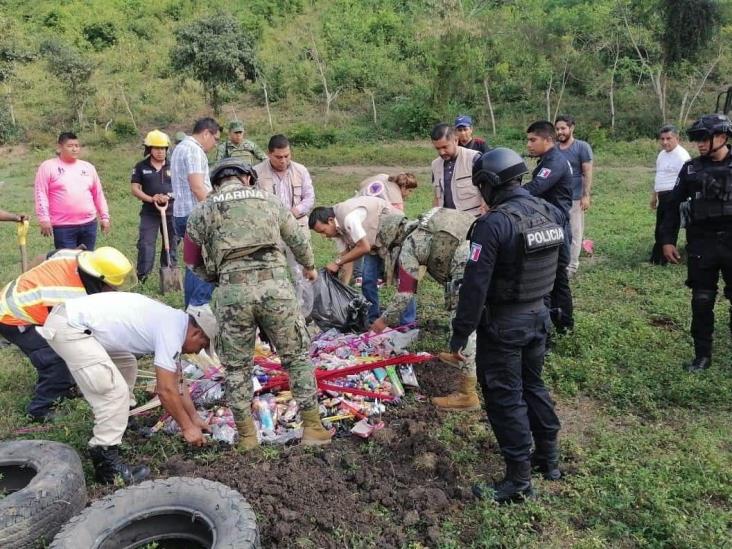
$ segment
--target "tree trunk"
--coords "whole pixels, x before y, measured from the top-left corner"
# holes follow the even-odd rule
[[[553,79],[553,74],[550,75],[550,80],[545,92],[546,96],[546,97],[547,120],[549,120],[551,116],[551,112],[550,95],[552,87]]]
[[[609,95],[610,106],[611,124],[611,130],[614,134],[615,126],[615,118],[616,116],[614,98],[614,81],[618,63],[619,59],[620,50],[618,41],[616,40],[615,58],[610,78]]]
[[[366,91],[366,92],[370,97],[372,110],[373,118],[373,122],[376,127],[378,124],[377,117],[377,113],[375,101],[375,95],[373,91]]]
[[[123,89],[121,87],[120,89],[120,93],[124,104],[132,122],[132,124],[136,132],[139,132],[139,130],[134,117],[133,113],[127,100]]]
[[[264,96],[266,109],[268,117],[269,126],[271,131],[274,131],[272,118],[268,96],[268,92],[267,87],[266,80],[260,79],[263,89]]]
[[[568,62],[565,62],[565,65],[562,77],[562,83],[560,91],[554,113],[554,117],[549,119],[549,121],[554,121],[558,115],[559,110],[564,91],[566,86],[567,76]]]
[[[496,134],[496,126],[493,107],[492,105],[487,76],[483,80],[484,89],[486,98],[487,105],[491,120],[492,128],[492,135],[495,136]]]

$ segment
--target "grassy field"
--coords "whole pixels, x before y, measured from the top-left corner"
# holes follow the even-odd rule
[[[577,329],[572,335],[561,338],[547,362],[546,376],[558,403],[558,412],[564,424],[561,441],[566,479],[556,484],[540,483],[540,497],[524,506],[497,507],[474,502],[460,518],[449,517],[441,524],[443,547],[462,547],[461,534],[466,528],[477,529],[481,547],[730,547],[732,536],[732,362],[726,300],[718,304],[713,369],[693,377],[682,371],[680,363],[691,356],[689,294],[684,285],[685,267],[653,268],[646,263],[652,242],[653,216],[647,205],[654,151],[650,142],[614,146],[600,152],[596,160],[594,201],[587,220],[586,238],[595,240],[595,256],[583,259],[574,286]],[[320,205],[350,197],[359,180],[387,165],[415,170],[422,185],[406,209],[411,216],[430,207],[428,168],[433,153],[423,144],[407,142],[387,145],[367,145],[362,149],[343,147],[312,151],[295,151],[297,158],[311,168]],[[120,147],[113,150],[88,150],[86,156],[100,171],[111,206],[113,232],[98,243],[115,245],[134,259],[139,206],[129,193],[128,174],[137,157],[138,149]],[[7,347],[0,352],[0,438],[17,437],[16,430],[27,426],[22,412],[32,389],[33,370],[19,352]],[[32,213],[32,179],[37,164],[49,151],[7,150],[0,161],[2,208]],[[451,459],[468,467],[498,457],[480,455],[476,449],[491,434],[481,422],[468,437],[453,434],[458,416],[449,416],[442,425],[435,425],[433,436],[450,443]],[[437,351],[445,345],[447,320],[439,287],[429,282],[420,288],[419,318],[434,327],[424,331],[420,347]],[[77,400],[62,406],[66,416],[47,430],[22,436],[63,440],[83,450],[90,428],[89,407]],[[0,225],[0,273],[6,282],[20,271],[13,223]],[[144,445],[128,450],[160,461],[181,450],[181,442],[160,435]],[[316,235],[313,240],[319,265],[325,264],[333,250],[330,244]],[[44,253],[50,245],[34,225],[29,247],[33,253]],[[154,278],[141,291],[153,295],[158,283]],[[165,297],[170,304],[181,306],[180,296]]]

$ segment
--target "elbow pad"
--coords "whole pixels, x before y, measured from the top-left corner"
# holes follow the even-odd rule
[[[202,247],[192,241],[186,233],[183,242],[183,251],[184,263],[189,266],[194,267],[202,265],[203,263]]]

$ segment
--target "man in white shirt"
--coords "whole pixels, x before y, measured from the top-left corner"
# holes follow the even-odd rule
[[[390,249],[394,242],[402,242],[398,236],[403,230],[407,220],[400,211],[394,209],[383,199],[370,196],[358,196],[329,207],[316,207],[309,216],[309,228],[325,237],[335,239],[339,255],[325,267],[334,274],[343,269],[343,281],[349,283],[353,268],[353,262],[363,257],[363,272],[362,293],[371,304],[369,311],[369,324],[373,323],[380,315],[377,278],[385,259],[390,256]],[[409,306],[402,316],[401,324],[410,324],[416,320],[416,306],[413,299]],[[387,266],[387,282],[392,277]]]
[[[118,475],[127,484],[138,482],[150,475],[145,466],[131,466],[123,462],[119,452],[119,446],[127,426],[130,404],[130,393],[137,376],[137,356],[153,354],[156,371],[156,390],[163,406],[178,424],[186,441],[195,446],[203,445],[203,432],[209,428],[200,418],[182,381],[177,357],[182,353],[197,353],[210,346],[216,334],[216,322],[209,306],[190,307],[187,313],[136,293],[104,292],[83,297],[55,306],[43,327],[38,330],[57,354],[63,358],[79,388],[91,407],[94,415],[93,435],[89,442],[89,452],[93,462],[97,479],[101,482],[113,483]]]
[[[667,215],[680,215],[673,207],[669,207],[671,194],[677,180],[680,170],[684,163],[690,160],[690,155],[679,143],[679,137],[677,129],[672,125],[666,125],[659,130],[659,142],[662,149],[659,153],[656,162],[655,182],[649,207],[656,210],[655,243],[651,254],[650,263],[664,266],[667,262],[662,253],[662,246],[659,242],[659,232],[663,218]],[[674,238],[674,246],[678,235],[678,231]]]

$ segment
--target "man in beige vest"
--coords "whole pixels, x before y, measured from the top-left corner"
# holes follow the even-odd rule
[[[378,275],[385,258],[389,255],[391,245],[399,240],[398,233],[403,232],[406,220],[402,213],[394,209],[384,199],[367,196],[358,196],[329,207],[316,207],[309,216],[309,228],[326,237],[336,239],[339,256],[325,267],[332,273],[336,273],[343,269],[342,277],[346,282],[350,280],[354,260],[364,257],[362,292],[364,296],[371,304],[369,311],[369,323],[373,323],[380,315],[379,300],[377,283]],[[402,325],[414,322],[416,315],[414,301],[402,318]]]
[[[484,213],[483,201],[479,192],[472,182],[472,167],[476,158],[480,156],[479,152],[458,146],[458,138],[453,127],[448,124],[441,123],[433,127],[431,134],[431,139],[439,157],[432,162],[432,182],[435,192],[433,207],[442,207],[466,212],[477,217]]]
[[[285,206],[289,209],[303,229],[304,234],[309,237],[308,224],[308,215],[314,206],[315,198],[314,187],[308,170],[302,164],[292,161],[290,143],[286,136],[279,134],[271,137],[268,145],[267,158],[254,167],[258,176],[258,187],[263,190],[275,194]],[[297,297],[304,316],[309,316],[313,301],[311,286],[307,282],[302,273],[302,267],[298,264],[290,250],[286,247],[286,257],[289,269],[292,275]]]

